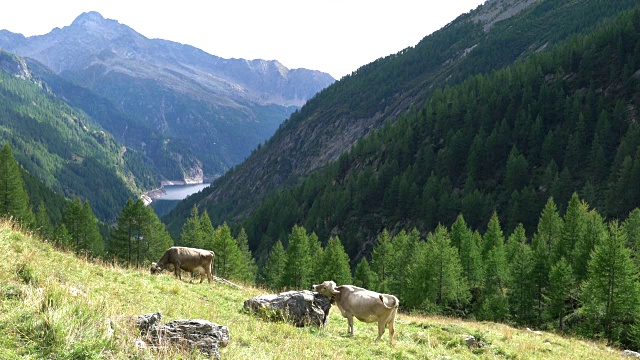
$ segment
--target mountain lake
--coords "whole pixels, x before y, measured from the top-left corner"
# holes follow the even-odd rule
[[[153,199],[151,206],[159,217],[163,216],[169,213],[177,204],[179,202],[190,195],[198,192],[211,184],[208,183],[204,183],[200,184],[180,185],[170,185],[164,186],[165,194]]]
[[[200,191],[211,184],[208,183],[204,183],[200,184],[178,185],[173,185],[163,186],[166,193],[155,199],[153,201],[164,200],[181,200],[192,194],[196,193]]]

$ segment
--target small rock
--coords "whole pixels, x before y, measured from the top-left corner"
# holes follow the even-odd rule
[[[470,348],[474,348],[478,347],[478,344],[475,337],[471,335],[467,335],[469,336],[465,336],[465,342],[467,347]]]
[[[640,353],[633,351],[629,350],[625,350],[622,352],[622,356],[631,357],[640,358]]]

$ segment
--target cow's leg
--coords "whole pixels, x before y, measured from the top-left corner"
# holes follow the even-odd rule
[[[205,267],[205,273],[207,277],[209,283],[213,282],[212,281],[211,265],[212,267],[211,263],[209,266]]]
[[[353,325],[354,327],[353,320],[353,315],[348,315],[346,316],[348,321],[349,334],[350,336],[354,336],[354,332]]]
[[[378,322],[378,336],[375,341],[379,341],[383,334],[384,334],[386,325],[386,321],[383,319],[379,319]]]
[[[178,261],[178,263],[174,264],[175,271],[175,275],[180,281],[181,279],[181,265]]]
[[[395,314],[393,314],[387,323],[389,330],[390,342],[393,343],[395,330],[394,327]]]

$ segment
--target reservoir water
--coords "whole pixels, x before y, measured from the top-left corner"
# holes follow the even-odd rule
[[[209,185],[209,183],[202,184],[182,185],[175,185],[163,186],[166,193],[157,198],[154,198],[150,206],[151,206],[159,217],[166,215],[183,199],[190,195],[200,191]]]
[[[181,200],[194,193],[198,192],[211,184],[207,183],[204,183],[202,184],[181,185],[177,185],[163,186],[166,193],[155,199],[153,201],[164,200]]]

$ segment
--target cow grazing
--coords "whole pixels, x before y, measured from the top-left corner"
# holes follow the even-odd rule
[[[165,269],[170,269],[172,266],[176,277],[181,280],[181,270],[191,272],[197,271],[201,273],[201,284],[204,279],[201,272],[203,269],[210,284],[212,280],[211,268],[212,269],[215,257],[215,253],[212,251],[200,249],[184,247],[171,247],[166,251],[162,257],[157,263],[153,263],[150,270],[152,274],[156,274]]]
[[[352,337],[354,333],[353,326],[353,316],[363,322],[367,323],[378,322],[378,336],[376,340],[377,342],[385,332],[385,326],[389,328],[390,339],[393,343],[394,327],[394,322],[399,304],[399,300],[394,295],[382,294],[358,287],[350,285],[336,286],[335,282],[331,281],[325,281],[321,284],[313,285],[313,290],[328,297],[333,298],[335,302],[342,314],[348,321],[349,332]]]

